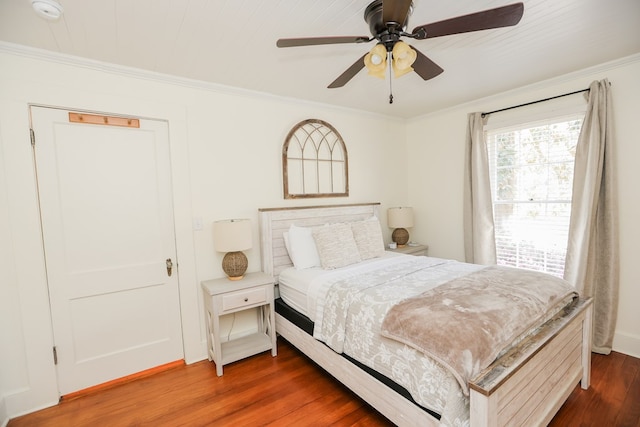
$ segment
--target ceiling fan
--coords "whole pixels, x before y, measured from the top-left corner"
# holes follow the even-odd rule
[[[396,78],[413,70],[424,80],[431,79],[442,73],[443,69],[414,47],[408,45],[400,39],[404,37],[418,40],[516,25],[523,15],[524,6],[521,2],[415,27],[410,34],[405,31],[413,7],[412,0],[375,0],[365,8],[364,19],[368,24],[372,36],[346,36],[279,39],[276,44],[280,48],[316,45],[350,43],[366,43],[374,40],[378,41],[372,50],[361,57],[329,85],[328,88],[344,87],[362,68],[367,67],[371,75],[383,78],[387,63],[393,68]]]

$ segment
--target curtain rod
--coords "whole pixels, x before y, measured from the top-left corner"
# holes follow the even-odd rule
[[[518,105],[504,108],[488,112],[483,112],[480,116],[484,117],[491,114],[505,111],[522,107],[534,104],[551,100],[567,96],[589,91],[591,89],[587,88],[585,89],[579,90],[572,92],[559,95],[547,98]]]

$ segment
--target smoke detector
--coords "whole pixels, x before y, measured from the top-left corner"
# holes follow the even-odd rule
[[[62,15],[63,11],[63,7],[55,0],[32,0],[32,6],[35,12],[41,17],[47,20],[54,21],[58,20]]]

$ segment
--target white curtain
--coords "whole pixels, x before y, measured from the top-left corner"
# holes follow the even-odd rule
[[[594,298],[594,318],[593,351],[607,355],[611,351],[617,316],[619,281],[618,222],[617,194],[615,178],[615,164],[610,87],[607,79],[600,81],[594,81],[590,86],[587,111],[578,141],[576,152],[571,215],[568,245],[564,278],[574,284],[581,295]]]
[[[488,265],[497,264],[493,214],[487,146],[484,136],[484,125],[486,120],[482,117],[482,113],[477,112],[468,114],[468,121],[465,154],[464,199],[464,230],[465,262]]]

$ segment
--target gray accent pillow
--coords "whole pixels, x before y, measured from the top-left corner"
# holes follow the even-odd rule
[[[380,224],[377,218],[373,217],[366,220],[351,223],[352,232],[360,255],[361,260],[365,260],[382,256],[384,253],[384,243]]]
[[[343,223],[337,224],[330,224],[319,227],[312,228],[313,235],[320,258],[322,269],[333,269],[342,267],[362,261],[350,225]]]

